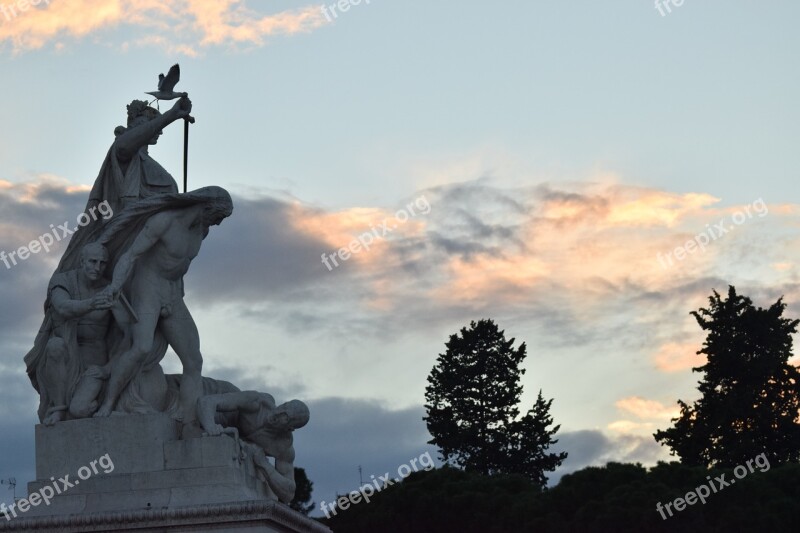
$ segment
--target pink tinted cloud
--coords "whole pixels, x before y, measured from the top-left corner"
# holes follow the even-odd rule
[[[77,40],[92,35],[114,38],[109,31],[124,26],[138,30],[138,34],[130,42],[118,43],[123,49],[133,45],[154,45],[166,48],[169,52],[196,56],[202,49],[212,46],[263,45],[267,37],[308,32],[327,24],[317,4],[270,14],[262,14],[255,11],[244,0],[178,0],[171,2],[147,0],[42,0],[35,6],[24,4],[28,7],[22,11],[16,2],[5,2],[6,10],[0,14],[0,43],[10,43],[15,52],[39,49],[52,42],[57,49],[65,48],[65,39]]]
[[[705,363],[705,357],[701,354],[696,353],[701,346],[701,342],[687,342],[683,343],[669,342],[660,346],[654,357],[654,361],[657,368],[662,371],[667,373],[685,371],[695,367],[699,367]]]

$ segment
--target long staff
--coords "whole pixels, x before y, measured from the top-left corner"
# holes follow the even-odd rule
[[[189,126],[190,122],[187,117],[184,121],[184,140],[183,163],[183,192],[186,193],[187,192],[188,178],[188,146]]]

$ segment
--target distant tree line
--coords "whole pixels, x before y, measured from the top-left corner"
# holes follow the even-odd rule
[[[679,399],[680,413],[668,429],[657,431],[653,437],[681,460],[646,469],[638,464],[609,463],[604,467],[589,467],[563,476],[556,486],[547,489],[547,473],[556,469],[568,454],[550,452],[558,429],[549,413],[553,399],[545,400],[540,389],[536,402],[522,417],[518,406],[522,392],[520,365],[526,357],[525,342],[516,348],[492,320],[481,320],[451,336],[428,378],[425,421],[446,466],[433,471],[416,473],[377,495],[369,505],[355,506],[325,521],[336,532],[523,532],[532,531],[619,532],[800,531],[800,370],[788,362],[792,355],[792,337],[800,321],[783,317],[786,305],[781,298],[764,310],[730,286],[726,299],[714,290],[707,306],[691,313],[707,335],[699,354],[706,356],[706,363],[692,370],[703,375],[697,387],[701,397],[691,405]]]
[[[704,505],[699,502],[663,519],[656,509],[656,504],[674,501],[717,476],[725,473],[727,479],[733,478],[732,470],[688,466],[674,462],[660,464],[648,470],[640,465],[611,463],[603,467],[589,467],[564,476],[554,488],[544,490],[524,476],[502,474],[487,476],[450,467],[412,474],[401,484],[390,487],[378,494],[369,505],[353,507],[324,522],[337,533],[363,533],[379,531],[399,533],[456,532],[460,533],[569,532],[647,533],[672,532],[698,533],[763,532],[800,532],[800,464],[790,463],[748,476],[708,497]]]

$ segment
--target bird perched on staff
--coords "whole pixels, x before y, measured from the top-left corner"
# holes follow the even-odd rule
[[[166,76],[163,73],[159,74],[158,91],[150,92],[145,93],[153,96],[158,100],[170,100],[182,97],[187,97],[189,93],[183,92],[175,92],[174,88],[180,79],[180,68],[178,64],[176,64],[171,67]]]

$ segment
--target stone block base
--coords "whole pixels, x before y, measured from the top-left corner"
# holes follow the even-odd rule
[[[16,506],[9,521],[0,513],[0,530],[75,531],[246,531],[259,532],[330,531],[325,527],[280,503],[268,486],[258,478],[252,460],[243,453],[238,442],[228,435],[179,440],[179,424],[165,415],[120,416],[75,420],[58,423],[52,427],[36,426],[36,480],[28,484],[30,507]],[[41,496],[50,494],[45,503]]]
[[[148,511],[92,513],[15,519],[9,522],[0,519],[0,531],[36,531],[40,533],[126,532],[203,532],[226,533],[330,533],[330,529],[316,521],[294,511],[278,501],[258,501],[227,504],[210,505]]]

